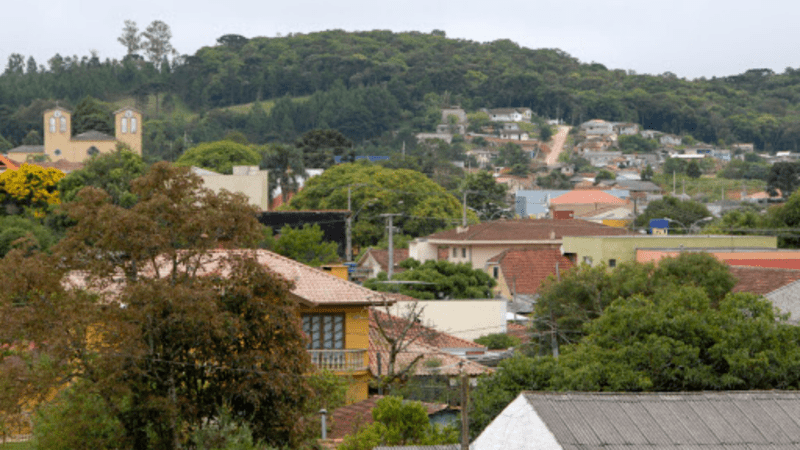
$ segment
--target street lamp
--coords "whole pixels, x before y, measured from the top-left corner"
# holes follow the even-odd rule
[[[692,231],[697,224],[702,222],[709,221],[715,219],[712,217],[708,217],[702,218],[691,223],[689,227],[677,220],[666,217],[661,220],[665,220],[670,223],[674,222],[680,225],[688,234],[692,234]]]
[[[689,228],[690,232],[694,229],[695,225],[696,225],[702,222],[707,222],[715,219],[712,217],[708,216],[710,217],[706,217],[693,222],[690,226]]]

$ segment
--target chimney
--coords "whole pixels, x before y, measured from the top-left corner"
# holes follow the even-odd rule
[[[551,228],[550,235],[550,240],[554,240],[556,239],[556,235],[555,230],[552,230]]]

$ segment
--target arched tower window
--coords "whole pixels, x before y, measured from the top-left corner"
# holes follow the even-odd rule
[[[61,118],[60,116],[60,132],[63,133],[67,132],[67,122],[66,118],[62,116]]]
[[[49,132],[51,133],[55,133],[56,131],[56,118],[54,117],[50,117],[49,122]]]
[[[131,117],[131,121],[130,130],[131,133],[136,133],[137,131],[137,118],[135,117]]]
[[[128,131],[128,119],[124,117],[121,120],[121,132],[123,133],[127,133]]]

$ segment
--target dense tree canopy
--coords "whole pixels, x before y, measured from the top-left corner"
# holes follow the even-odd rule
[[[496,281],[483,271],[479,269],[473,269],[469,263],[453,263],[445,260],[437,261],[430,260],[423,263],[410,258],[401,262],[400,266],[407,270],[393,276],[392,281],[400,281],[419,282],[419,284],[393,284],[387,281],[387,276],[383,271],[377,277],[366,281],[363,285],[372,289],[385,292],[398,292],[418,299],[461,299],[492,298],[492,287],[496,286]]]
[[[131,184],[138,203],[127,209],[112,203],[108,195],[95,187],[84,188],[66,210],[75,224],[53,250],[54,256],[15,250],[0,261],[2,283],[13,288],[0,292],[0,343],[34,342],[37,357],[47,359],[47,377],[39,383],[42,396],[74,379],[84,394],[98,400],[123,430],[116,444],[121,448],[175,448],[191,444],[192,434],[228,408],[236,420],[248,423],[255,437],[272,444],[297,446],[304,439],[315,394],[306,375],[311,369],[289,284],[250,259],[246,251],[225,252],[254,245],[261,237],[261,228],[243,196],[226,193],[215,194],[201,187],[201,180],[184,169],[159,163]],[[32,399],[4,389],[0,396],[16,396],[18,403]],[[0,353],[0,367],[8,363],[7,353]],[[33,359],[27,373],[39,374]]]
[[[351,189],[351,201],[352,211],[360,213],[355,217],[353,239],[355,244],[364,246],[376,244],[383,235],[385,220],[379,215],[385,213],[404,214],[394,219],[394,225],[400,228],[401,232],[415,237],[428,234],[460,221],[462,210],[459,200],[419,172],[405,169],[390,169],[367,163],[350,163],[335,165],[318,176],[309,179],[303,190],[293,197],[288,206],[292,209],[348,209],[348,185]],[[469,219],[472,223],[477,222],[475,214],[470,212]]]
[[[712,216],[704,204],[689,200],[682,200],[675,197],[668,196],[661,200],[657,200],[650,202],[642,214],[637,217],[635,224],[638,227],[648,227],[651,219],[662,219],[667,218],[676,222],[670,224],[670,233],[689,233],[693,231],[689,229],[698,221]]]
[[[189,149],[178,158],[176,165],[189,167],[194,166],[214,171],[223,174],[231,174],[233,170],[233,166],[241,165],[252,166],[260,165],[261,159],[259,152],[245,145],[227,140],[223,140],[209,143],[204,143]]]
[[[132,206],[136,201],[135,195],[131,191],[131,181],[145,174],[146,166],[141,157],[123,147],[114,152],[99,155],[89,160],[82,169],[72,172],[60,180],[58,186],[63,201],[67,202],[76,199],[79,191],[87,186],[92,186],[102,190],[109,194],[114,204],[126,207]]]

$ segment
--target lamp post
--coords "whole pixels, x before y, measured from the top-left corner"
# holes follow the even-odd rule
[[[674,222],[678,224],[689,234],[693,234],[693,230],[696,224],[703,222],[713,220],[713,217],[708,217],[702,218],[691,223],[689,227],[677,220],[666,217],[662,220],[666,220],[670,223]]]

